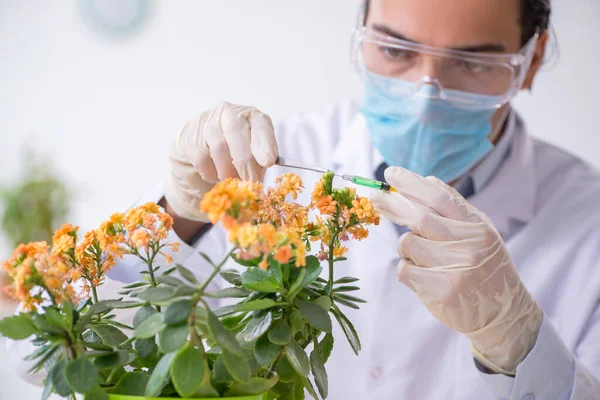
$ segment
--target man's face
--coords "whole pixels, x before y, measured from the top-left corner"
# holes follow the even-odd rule
[[[441,48],[466,50],[481,53],[518,53],[522,46],[521,39],[522,30],[520,22],[521,12],[521,0],[371,0],[366,26],[381,33],[418,43]],[[440,79],[443,85],[443,79],[436,63],[424,63],[419,74]],[[492,122],[496,125],[504,114],[503,108],[496,113]],[[525,85],[530,84],[537,70],[537,66],[532,72]]]

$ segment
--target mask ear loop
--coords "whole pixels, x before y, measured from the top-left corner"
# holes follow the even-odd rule
[[[498,138],[506,128],[511,109],[510,103],[508,103],[501,117],[496,126],[492,128],[492,132],[488,135],[488,139],[492,145],[496,145],[498,141]],[[493,142],[496,141],[496,143]]]

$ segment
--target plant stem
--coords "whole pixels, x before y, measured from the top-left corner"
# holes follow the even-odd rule
[[[332,233],[329,244],[328,261],[329,271],[327,291],[328,296],[331,294],[333,286],[334,268],[334,255],[335,241],[337,237],[337,231]]]
[[[285,347],[282,346],[282,347],[278,356],[271,366],[270,366],[265,375],[265,378],[268,378],[271,374],[273,371],[275,367],[280,361],[283,357],[284,355],[284,351]]]
[[[94,304],[98,303],[99,300],[98,299],[97,290],[95,286],[91,285],[92,294],[93,298],[93,302]]]
[[[227,261],[229,259],[236,249],[235,246],[219,264],[215,266],[213,263],[214,270],[211,274],[205,281],[199,289],[200,292],[204,292],[206,288],[214,278],[220,271],[220,270]]]

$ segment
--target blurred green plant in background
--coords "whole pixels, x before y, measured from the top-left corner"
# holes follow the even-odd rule
[[[20,244],[35,241],[45,241],[50,244],[54,230],[60,226],[66,220],[69,209],[69,200],[67,188],[62,180],[54,173],[48,160],[44,159],[31,150],[27,150],[23,162],[22,171],[14,183],[0,185],[0,201],[2,205],[0,217],[0,228],[10,247],[14,248]]]

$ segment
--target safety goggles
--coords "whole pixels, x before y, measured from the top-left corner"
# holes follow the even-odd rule
[[[352,56],[355,67],[366,83],[372,84],[393,95],[407,96],[416,95],[437,98],[453,102],[468,108],[500,107],[508,102],[517,94],[525,79],[532,60],[539,35],[534,35],[517,54],[497,53],[479,53],[434,47],[396,38],[360,25],[355,31],[353,37]]]

